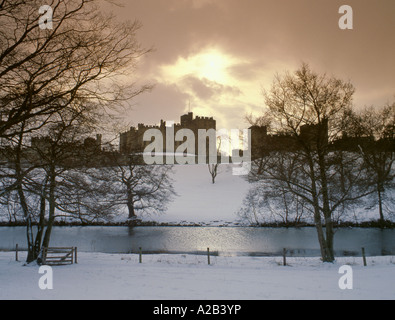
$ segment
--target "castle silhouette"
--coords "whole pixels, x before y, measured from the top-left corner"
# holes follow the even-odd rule
[[[192,111],[188,113],[180,116],[180,123],[177,123],[161,120],[159,125],[147,125],[140,123],[138,124],[137,128],[132,126],[129,130],[120,134],[120,153],[125,154],[141,152],[145,149],[145,147],[151,143],[150,141],[144,141],[143,138],[145,132],[150,129],[157,129],[161,132],[163,139],[163,151],[166,152],[166,142],[167,129],[170,125],[174,131],[175,135],[179,129],[190,129],[194,134],[197,137],[199,128],[207,130],[212,129],[216,130],[216,120],[211,117],[204,117],[196,116],[194,119]],[[174,141],[174,150],[184,142],[182,141]],[[198,151],[197,138],[195,144],[196,145],[195,150]]]

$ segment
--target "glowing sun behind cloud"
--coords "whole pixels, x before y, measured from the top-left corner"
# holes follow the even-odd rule
[[[187,75],[193,75],[198,78],[203,79],[203,78],[220,83],[227,83],[229,80],[229,74],[226,70],[231,66],[240,62],[238,59],[223,53],[218,49],[210,48],[188,57],[187,58],[179,57],[175,64],[171,65],[162,66],[162,73],[174,79],[183,77]]]
[[[231,66],[235,62],[232,58],[221,53],[215,50],[207,52],[200,55],[196,56],[197,60],[197,65],[199,69],[198,75],[199,73],[202,78],[207,78],[208,80],[215,81],[221,83],[226,83],[229,77],[227,72],[227,68]]]
[[[185,101],[185,111],[192,111],[201,116],[214,116],[220,126],[230,126],[234,127],[235,119],[240,123],[240,117],[243,117],[248,111],[249,105],[256,105],[261,99],[258,81],[255,86],[251,86],[251,80],[238,76],[240,73],[234,72],[249,65],[249,61],[232,55],[225,52],[219,48],[213,47],[207,47],[196,53],[185,57],[180,57],[172,64],[162,65],[160,68],[160,77],[157,78],[158,82],[177,87],[179,91],[187,95],[189,100]],[[230,122],[222,116],[229,113],[234,118]]]

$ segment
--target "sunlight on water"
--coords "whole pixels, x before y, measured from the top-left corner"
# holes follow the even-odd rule
[[[310,227],[302,228],[259,228],[237,227],[106,227],[90,226],[92,227],[55,227],[51,241],[51,246],[75,246],[80,251],[89,251],[111,253],[138,253],[141,246],[143,253],[184,253],[207,254],[208,247],[211,255],[233,256],[240,255],[262,256],[267,255],[281,255],[283,248],[287,248],[287,256],[319,256],[320,252],[315,228]],[[365,247],[367,255],[378,255],[395,254],[395,230],[385,229],[343,228],[336,231],[335,238],[335,252],[337,256],[348,255],[360,255],[361,247]],[[0,250],[13,250],[18,242],[20,248],[26,248],[25,227],[0,227]]]

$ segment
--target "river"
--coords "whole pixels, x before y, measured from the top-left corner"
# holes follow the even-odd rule
[[[51,239],[50,246],[71,246],[78,247],[78,251],[87,252],[122,253],[138,253],[141,246],[143,253],[190,253],[197,254],[206,252],[209,247],[212,254],[225,255],[253,255],[257,256],[274,255],[280,255],[285,247],[289,256],[319,256],[320,252],[315,227],[291,228],[284,228],[226,227],[149,227],[75,226],[73,227],[54,227]],[[341,228],[336,230],[334,246],[336,256],[356,256],[361,255],[361,248],[364,247],[367,255],[395,255],[395,229],[357,228]],[[0,250],[14,250],[17,243],[21,249],[26,249],[26,234],[25,227],[0,227]]]

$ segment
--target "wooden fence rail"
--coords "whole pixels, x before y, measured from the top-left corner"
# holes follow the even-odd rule
[[[42,264],[49,265],[60,265],[77,263],[77,247],[47,247],[49,248],[44,247],[42,250]],[[283,265],[285,266],[287,265],[286,258],[287,249],[283,248],[282,256],[283,258]],[[363,265],[367,266],[366,256],[365,252],[365,248],[362,248]],[[18,261],[19,253],[19,247],[16,243],[15,254],[15,260]],[[139,251],[139,263],[142,263],[142,249],[140,246]],[[210,265],[210,250],[211,249],[207,248],[207,253],[208,265]]]

